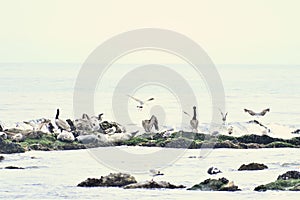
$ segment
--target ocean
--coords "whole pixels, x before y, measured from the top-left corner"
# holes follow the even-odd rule
[[[184,150],[184,154],[168,165],[160,166],[165,175],[157,179],[169,181],[174,184],[182,184],[190,187],[210,177],[206,172],[209,166],[217,166],[223,173],[215,177],[226,177],[240,187],[241,192],[206,192],[179,190],[125,190],[118,188],[77,188],[77,184],[89,177],[98,177],[117,171],[113,168],[97,161],[87,150],[44,152],[32,151],[21,154],[5,155],[5,160],[0,163],[0,199],[90,199],[94,198],[109,199],[199,199],[234,199],[297,199],[299,194],[295,192],[270,192],[260,193],[252,191],[255,186],[273,181],[281,174],[290,170],[299,170],[299,149],[283,149],[214,149],[204,158],[196,158],[201,154],[201,150]],[[285,138],[295,137],[290,132],[300,128],[300,66],[276,65],[217,65],[216,67],[222,80],[225,94],[226,112],[228,112],[228,126],[234,126],[234,135],[253,133],[263,134],[262,128],[247,123],[252,117],[243,111],[244,108],[260,111],[266,108],[270,108],[270,112],[258,120],[271,129],[270,135]],[[45,118],[54,119],[57,107],[61,110],[60,118],[65,119],[69,118],[74,119],[74,91],[76,80],[81,68],[80,64],[65,63],[41,64],[1,63],[0,68],[0,122],[5,127],[15,127],[16,123],[32,119]],[[126,98],[127,109],[132,123],[140,126],[141,120],[150,118],[151,114],[156,114],[159,120],[160,128],[171,127],[178,129],[189,129],[189,116],[182,117],[182,111],[192,114],[192,103],[189,110],[183,110],[175,95],[181,95],[170,92],[171,86],[162,86],[156,83],[140,87],[136,86],[134,92],[129,94],[141,99],[147,99],[153,97],[155,100],[147,104],[142,111],[136,108],[137,102],[122,94]],[[94,114],[103,113],[106,120],[116,121],[119,115],[125,114],[112,109],[115,104],[112,100],[118,81],[132,70],[132,65],[122,64],[108,69],[98,82],[94,95]],[[172,70],[176,70],[187,81],[197,97],[197,107],[200,131],[206,132],[211,121],[212,109],[211,97],[204,80],[184,65],[168,65]],[[260,162],[266,164],[270,169],[256,172],[237,172],[238,166],[251,162]],[[154,148],[134,147],[117,147],[126,151],[143,153],[146,157]],[[138,174],[133,171],[128,171],[140,181],[147,180],[151,178],[147,173]],[[24,167],[24,170],[7,170],[2,168],[10,165]],[[173,149],[158,149],[158,151],[174,152],[179,150]],[[111,157],[112,162],[118,162],[118,158]],[[124,164],[129,161],[123,158]],[[178,91],[185,91],[184,87]]]

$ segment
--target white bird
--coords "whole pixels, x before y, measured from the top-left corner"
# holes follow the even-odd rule
[[[159,176],[165,175],[158,170],[152,169],[149,170],[151,177],[152,175],[152,182],[154,178],[154,177]]]
[[[145,103],[151,101],[155,100],[153,99],[155,98],[150,98],[144,101],[141,100],[134,97],[130,95],[126,95],[129,97],[138,102],[139,104],[137,107],[137,108],[142,109]]]
[[[151,132],[151,130],[153,127],[153,125],[158,132],[159,128],[158,125],[158,121],[156,117],[157,116],[152,115],[150,119],[151,120],[144,120],[142,121],[142,125],[146,132]]]
[[[199,123],[196,116],[197,115],[196,112],[196,106],[194,106],[193,109],[193,117],[191,121],[190,120],[190,124],[192,127],[193,132],[197,132],[198,124]]]
[[[265,109],[260,112],[255,112],[251,110],[245,109],[243,110],[248,113],[252,116],[254,116],[258,117],[263,116],[268,112],[270,111],[270,108],[266,108],[268,109]]]
[[[67,131],[71,131],[71,129],[69,125],[64,121],[60,119],[59,118],[59,109],[57,109],[57,111],[55,119],[55,123],[57,126],[61,131],[62,132],[63,130]]]
[[[51,121],[51,120],[43,118],[35,120],[23,121],[23,123],[28,125],[32,127],[33,129],[33,131],[40,131],[44,125],[46,125],[50,123]]]

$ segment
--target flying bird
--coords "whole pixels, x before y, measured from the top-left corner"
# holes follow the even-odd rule
[[[245,109],[243,110],[248,113],[252,116],[254,116],[258,117],[263,116],[268,112],[270,111],[270,108],[266,108],[268,109],[265,109],[260,112],[255,112],[251,110]]]
[[[71,131],[71,127],[64,121],[60,119],[59,118],[59,109],[57,109],[57,111],[55,119],[55,123],[57,126],[61,131],[62,132],[63,130],[67,131]]]
[[[196,116],[197,115],[196,112],[196,106],[193,106],[193,117],[191,121],[190,122],[191,127],[192,125],[193,132],[197,132],[198,124],[199,123]]]
[[[222,117],[223,124],[225,124],[227,119],[228,112],[227,112],[224,114],[219,108],[220,113]]]
[[[151,101],[155,100],[153,99],[155,98],[150,98],[144,101],[141,100],[134,97],[130,95],[126,95],[129,97],[138,102],[140,104],[136,107],[139,109],[142,109],[145,103]]]

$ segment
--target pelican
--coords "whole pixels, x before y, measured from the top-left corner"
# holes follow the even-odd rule
[[[190,122],[191,127],[192,125],[193,132],[197,132],[198,124],[199,123],[196,117],[196,106],[193,107],[193,113],[194,111],[193,116],[193,117],[191,121]]]
[[[152,177],[152,180],[150,181],[153,181],[154,177],[159,176],[165,175],[158,170],[152,169],[149,170],[149,171]]]
[[[126,95],[129,97],[138,102],[140,104],[136,107],[139,109],[142,109],[145,103],[151,101],[155,100],[153,99],[155,98],[150,98],[144,101],[141,100],[134,97],[130,95]]]
[[[256,113],[258,112],[251,111],[253,110],[244,109],[244,111],[248,113],[252,116],[261,117],[259,116],[264,116],[266,113],[270,111],[270,108],[269,108],[262,110],[263,111]]]
[[[23,121],[23,123],[28,125],[32,127],[33,129],[33,131],[40,131],[44,125],[46,125],[50,123],[51,121],[48,119],[42,118],[40,119],[27,121]]]
[[[64,121],[60,119],[59,118],[59,109],[57,109],[57,111],[55,119],[55,123],[57,126],[61,131],[62,132],[63,130],[67,131],[71,131],[71,129],[69,125]]]
[[[152,115],[150,119],[151,120],[144,120],[142,121],[142,125],[146,132],[151,132],[152,127],[154,126],[157,131],[159,130],[158,124],[158,120],[157,120],[156,116]]]

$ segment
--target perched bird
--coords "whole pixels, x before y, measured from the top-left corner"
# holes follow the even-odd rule
[[[154,177],[159,176],[165,175],[158,170],[152,169],[150,170],[149,171],[152,177],[152,180],[150,181],[153,181]]]
[[[50,123],[52,122],[48,123],[47,128],[50,133],[54,133],[54,127],[52,123]]]
[[[213,175],[220,173],[222,173],[218,168],[214,167],[210,167],[207,172],[208,174]]]
[[[257,113],[258,112],[251,111],[253,110],[244,109],[244,111],[248,113],[252,116],[254,116],[258,117],[263,116],[268,112],[271,110],[268,108],[263,110],[262,111]]]
[[[57,109],[57,111],[55,119],[55,123],[57,126],[61,131],[62,132],[63,130],[67,131],[71,131],[71,129],[69,125],[64,121],[60,119],[59,118],[59,109]]]
[[[196,106],[194,106],[193,109],[193,117],[191,121],[190,120],[190,124],[192,127],[193,132],[197,132],[198,125],[198,121],[196,115],[197,115],[196,112]]]
[[[144,101],[141,100],[134,97],[130,95],[126,95],[129,97],[138,102],[139,104],[137,107],[137,108],[142,109],[145,103],[151,101],[155,100],[153,99],[155,98],[150,98]]]
[[[159,128],[158,125],[158,121],[156,117],[157,116],[152,115],[150,119],[151,120],[144,120],[142,121],[142,125],[146,132],[151,132],[151,130],[153,127],[153,125],[158,132]]]
[[[70,127],[71,132],[72,131],[75,131],[76,130],[76,126],[75,128],[73,121],[71,119],[67,119],[66,121]]]
[[[50,123],[51,121],[51,120],[43,118],[40,119],[27,121],[23,121],[23,123],[28,125],[32,127],[33,129],[33,131],[40,131],[44,125],[46,125]]]

